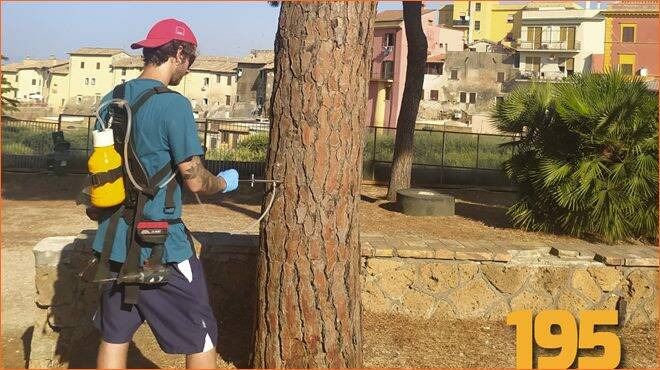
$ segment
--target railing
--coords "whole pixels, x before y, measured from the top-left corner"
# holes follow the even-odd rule
[[[441,185],[510,186],[501,168],[502,163],[511,157],[512,149],[500,145],[515,140],[515,136],[420,130],[415,130],[412,177],[413,184],[437,186]],[[206,167],[213,172],[228,168],[236,168],[242,177],[252,174],[259,177],[264,175],[266,153],[268,149],[270,124],[266,123],[223,120],[202,120],[197,122],[199,138],[205,149]],[[58,129],[58,124],[29,121],[9,121],[2,124],[2,168],[11,170],[42,171],[46,169],[46,155],[53,150],[51,134]],[[390,173],[396,128],[365,127],[363,165],[363,180],[386,183]],[[85,173],[87,160],[92,151],[91,134],[96,119],[91,116],[81,116],[82,120],[74,123],[61,120],[60,126],[67,141],[71,142],[71,159],[70,172]]]
[[[556,50],[567,51],[580,50],[581,46],[580,42],[574,42],[572,46],[566,41],[532,41],[520,40],[516,42],[516,48],[523,50],[534,50],[541,51],[539,50],[558,51]]]

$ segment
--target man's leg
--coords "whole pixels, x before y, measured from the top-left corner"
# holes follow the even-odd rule
[[[97,359],[97,368],[102,369],[121,369],[126,368],[128,348],[129,348],[129,343],[114,344],[106,342],[102,340],[101,343]]]
[[[216,353],[215,348],[213,348],[205,352],[198,353],[186,355],[186,369],[209,369],[216,368]]]

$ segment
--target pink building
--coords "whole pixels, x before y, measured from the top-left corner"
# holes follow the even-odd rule
[[[397,121],[405,83],[405,77],[407,66],[407,43],[402,10],[387,10],[379,13],[376,19],[373,42],[373,60],[370,84],[367,116],[370,120],[365,124],[370,125],[389,127],[395,127]],[[429,56],[443,54],[447,51],[462,51],[462,32],[452,30],[438,24],[439,13],[437,9],[422,9],[422,26],[427,39]],[[460,50],[453,50],[460,46]]]
[[[657,79],[660,75],[658,34],[659,30],[658,17],[658,0],[652,1],[632,0],[634,1],[623,1],[612,4],[602,13],[606,16],[605,59],[605,68],[617,69],[627,74],[638,75],[652,79]]]

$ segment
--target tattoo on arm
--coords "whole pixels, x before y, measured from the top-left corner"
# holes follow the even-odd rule
[[[198,179],[203,184],[199,193],[206,195],[211,195],[223,190],[226,187],[224,181],[211,173],[205,168],[199,156],[192,157],[190,167],[183,172],[182,176],[185,181]]]

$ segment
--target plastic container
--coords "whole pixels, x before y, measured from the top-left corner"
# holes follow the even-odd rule
[[[89,173],[94,174],[105,172],[118,168],[122,165],[122,160],[120,154],[114,149],[114,139],[112,129],[108,129],[100,131],[92,131],[94,150],[88,161],[88,169]],[[115,206],[123,202],[125,198],[125,192],[123,178],[120,177],[114,181],[97,186],[92,186],[90,194],[92,205],[101,208],[105,208]]]

